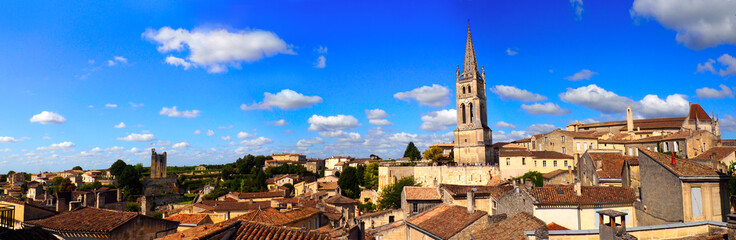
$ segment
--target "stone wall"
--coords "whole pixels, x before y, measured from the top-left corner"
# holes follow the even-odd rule
[[[169,193],[178,193],[177,181],[176,177],[170,177],[168,178],[144,178],[142,183],[144,188],[143,195],[149,196],[156,195],[160,195],[166,192]]]
[[[442,166],[402,167],[379,167],[379,192],[386,186],[394,183],[404,177],[413,176],[415,181],[425,187],[434,187],[443,184],[472,185],[490,185],[501,181],[499,166]]]
[[[641,211],[646,216],[638,218],[638,226],[643,226],[659,224],[681,222],[684,220],[683,211],[683,204],[681,182],[678,177],[645,154],[641,154],[639,157],[641,176],[641,197],[642,203],[646,206],[646,210]]]
[[[534,215],[534,201],[531,195],[530,195],[525,191],[517,188],[505,194],[498,200],[498,204],[496,214],[505,214],[508,216],[513,216],[521,212],[525,212],[531,215]]]

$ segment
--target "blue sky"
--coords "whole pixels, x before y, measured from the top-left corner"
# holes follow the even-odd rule
[[[690,100],[719,115],[724,138],[736,138],[734,91],[736,28],[733,3],[718,1],[572,1],[257,1],[190,1],[53,3],[28,1],[0,3],[0,146],[0,173],[10,170],[34,172],[63,170],[78,165],[88,168],[106,168],[116,159],[149,165],[150,147],[169,152],[169,165],[228,163],[245,154],[302,153],[312,158],[336,155],[400,157],[408,141],[415,141],[422,151],[429,144],[451,141],[454,124],[454,86],[456,65],[462,64],[469,18],[478,62],[486,68],[488,95],[488,123],[494,132],[494,142],[513,140],[564,126],[573,121],[591,122],[623,119],[625,107],[631,105],[637,118],[683,116]]]

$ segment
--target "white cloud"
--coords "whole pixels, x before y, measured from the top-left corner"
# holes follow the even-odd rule
[[[715,89],[706,87],[699,89],[696,90],[696,95],[697,93],[698,98],[704,99],[713,98],[724,98],[728,97],[730,98],[734,98],[734,94],[731,88],[723,84],[720,85],[720,90]]]
[[[529,105],[523,104],[521,106],[527,113],[537,115],[555,115],[555,116],[568,114],[572,111],[560,108],[559,105],[549,102],[543,104],[537,103]]]
[[[231,129],[235,126],[231,125],[227,125],[229,126],[218,126],[218,129]]]
[[[718,58],[718,62],[723,66],[727,68],[725,69],[720,69],[719,71],[719,75],[721,76],[734,75],[736,74],[736,58],[733,57],[728,54],[723,54],[722,56]]]
[[[736,133],[736,118],[730,115],[724,115],[724,118],[720,118],[719,121],[720,128],[724,131]]]
[[[237,138],[242,139],[247,139],[256,137],[256,134],[251,134],[246,132],[242,132],[242,131],[237,134]]]
[[[119,138],[117,138],[117,140],[126,141],[131,141],[144,142],[156,140],[155,136],[153,134],[147,133],[149,134],[143,134],[133,133],[125,137]]]
[[[646,118],[663,117],[676,117],[685,116],[688,114],[689,106],[689,101],[687,100],[687,96],[679,94],[668,95],[666,99],[661,99],[656,95],[650,95],[646,95],[646,96],[638,102],[638,109],[632,108],[635,115]]]
[[[368,118],[371,119],[379,119],[383,118],[388,117],[388,115],[384,110],[380,109],[373,109],[371,110],[365,110],[365,112]]]
[[[30,122],[37,122],[43,124],[61,124],[65,122],[66,120],[62,115],[52,112],[46,111],[42,111],[41,113],[34,115],[30,118]]]
[[[710,59],[706,62],[697,64],[697,68],[696,73],[699,73],[710,72],[715,74],[716,72],[716,71],[713,65],[715,62],[715,60],[711,59]]]
[[[281,132],[288,134],[295,133],[293,132],[295,131],[291,130],[288,129]]]
[[[675,116],[686,116],[689,108],[687,96],[679,94],[673,94],[668,96],[665,100],[661,99],[656,95],[647,95],[641,100],[637,102],[629,98],[620,96],[613,92],[601,88],[593,84],[575,89],[568,88],[566,92],[560,94],[560,98],[564,101],[583,106],[608,114],[615,113],[625,113],[628,106],[632,107],[635,117],[640,118],[672,117]]]
[[[405,92],[401,92],[394,94],[394,97],[401,100],[409,101],[409,99],[413,99],[417,101],[420,105],[425,105],[433,107],[442,107],[450,103],[449,94],[449,88],[440,85],[434,84],[431,86],[424,86]]]
[[[208,130],[206,134],[207,136],[211,136],[215,135],[214,131],[212,130]]]
[[[198,129],[193,132],[193,133],[197,135],[201,134],[201,130]]]
[[[320,55],[313,64],[314,68],[318,68],[322,69],[326,67],[326,57],[324,55]]]
[[[510,99],[529,102],[538,101],[542,101],[547,100],[547,97],[537,94],[528,91],[523,89],[520,89],[514,86],[497,85],[490,90],[501,98],[505,100]]]
[[[387,126],[392,125],[392,123],[386,119],[369,119],[369,124],[380,126]]]
[[[272,32],[254,29],[235,31],[231,32],[223,28],[209,29],[200,28],[191,30],[181,29],[173,29],[169,27],[163,27],[157,30],[147,29],[141,36],[158,44],[158,51],[164,53],[173,51],[180,52],[188,48],[190,53],[177,64],[186,67],[185,63],[195,66],[206,68],[208,72],[213,73],[227,72],[229,65],[238,69],[243,62],[250,63],[279,54],[295,54],[292,47]]]
[[[107,63],[108,66],[114,66],[120,63],[126,64],[128,61],[125,57],[119,56],[114,56],[113,59],[108,60]]]
[[[144,104],[143,103],[139,103],[129,102],[129,105],[134,109],[139,108],[144,106]]]
[[[297,142],[296,146],[301,147],[310,147],[317,144],[322,144],[326,142],[321,138],[319,137],[313,137],[315,138],[306,139],[302,139]]]
[[[0,149],[0,152],[6,152],[7,153],[12,152],[12,150],[8,148],[3,148],[5,149]]]
[[[556,127],[550,124],[533,124],[529,126],[524,130],[514,130],[508,133],[504,131],[500,130],[493,131],[492,136],[494,142],[509,142],[522,139],[531,137],[533,135],[543,133],[547,133],[557,129]]]
[[[324,100],[318,96],[306,96],[302,94],[289,89],[285,89],[275,94],[264,92],[264,100],[260,103],[255,103],[249,106],[245,104],[240,105],[242,110],[251,110],[272,109],[273,107],[277,107],[282,109],[289,110],[297,109],[306,107],[320,103]]]
[[[105,151],[112,152],[116,152],[124,150],[124,148],[119,146],[115,146],[107,148],[106,147]]]
[[[736,1],[708,0],[673,1],[659,0],[635,0],[630,11],[632,18],[653,18],[665,27],[676,31],[676,41],[683,44],[687,47],[693,49],[700,49],[717,46],[723,44],[736,44],[736,23],[734,20],[734,9],[736,9]]]
[[[260,146],[268,144],[273,143],[273,140],[269,138],[263,137],[258,137],[258,138],[251,140],[244,140],[239,143],[246,146]]]
[[[179,66],[183,67],[184,70],[188,70],[191,66],[192,68],[192,63],[189,62],[184,59],[176,57],[172,55],[170,55],[165,58],[165,62],[171,65],[175,66]]]
[[[447,109],[445,110],[441,110],[428,113],[422,116],[421,119],[423,123],[419,128],[430,132],[434,132],[444,130],[451,126],[455,126],[457,123],[457,113],[456,109]]]
[[[316,52],[319,54],[326,54],[328,52],[328,48],[323,46],[319,46],[319,48],[315,49],[315,53]]]
[[[577,21],[582,19],[582,14],[584,10],[583,5],[583,1],[581,0],[570,0],[570,3],[573,8],[574,8]]]
[[[120,122],[120,123],[114,126],[114,128],[125,128],[126,126],[124,122]]]
[[[172,147],[172,148],[177,149],[186,149],[190,147],[191,146],[188,142],[184,141],[183,142],[179,142],[174,144]]]
[[[526,128],[526,132],[532,135],[550,132],[557,129],[558,128],[553,125],[549,124],[533,124]]]
[[[160,110],[159,114],[161,115],[165,115],[171,117],[195,118],[200,116],[200,111],[198,110],[187,110],[181,111],[177,110],[177,106],[173,106],[172,108],[164,107]]]
[[[229,136],[222,136],[221,139],[225,141],[230,141],[231,139],[231,137]]]
[[[517,127],[518,126],[502,121],[500,121],[495,124],[497,127],[508,128],[516,129]]]
[[[159,140],[156,144],[156,145],[161,146],[168,146],[172,144],[172,142],[170,141],[165,141]]]
[[[13,137],[5,136],[0,136],[0,143],[15,143],[21,141],[21,139],[17,139]]]
[[[43,139],[47,140],[52,138],[48,136],[44,136]]]
[[[59,150],[71,148],[75,147],[75,143],[71,142],[66,141],[68,142],[63,142],[49,145],[49,146],[42,147],[38,147],[37,150]]]
[[[336,116],[330,116],[326,117],[317,115],[313,115],[308,119],[308,123],[310,123],[308,130],[315,131],[327,131],[342,130],[353,129],[360,125],[357,119],[351,115],[343,115],[341,114]]]
[[[610,91],[608,91],[594,84],[581,87],[574,89],[568,87],[566,92],[560,94],[560,99],[573,104],[580,105],[609,114],[612,113],[624,113],[628,106],[634,105],[634,101],[628,98],[620,96]]]
[[[518,52],[510,49],[511,48],[507,48],[506,52],[508,56],[513,56],[518,54]]]
[[[278,126],[283,126],[287,125],[287,122],[283,119],[279,119],[281,120],[273,121],[272,123],[273,125]]]
[[[572,81],[589,80],[594,75],[598,74],[597,72],[593,72],[587,69],[584,69],[579,72],[576,73],[571,76],[565,77],[565,79]]]
[[[109,108],[117,108],[117,104],[113,104],[109,103],[104,105],[106,106],[104,107]]]

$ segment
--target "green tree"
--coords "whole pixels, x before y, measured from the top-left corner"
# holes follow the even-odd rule
[[[134,167],[130,165],[126,165],[123,170],[118,179],[118,186],[124,190],[126,194],[131,195],[139,194],[142,187],[140,180],[141,176],[139,172]]]
[[[233,173],[233,169],[230,165],[227,165],[222,169],[221,173],[221,177],[223,180],[227,180],[230,179],[230,175]]]
[[[378,201],[379,207],[381,209],[397,209],[401,207],[401,193],[405,186],[419,186],[414,180],[413,176],[409,176],[401,179],[395,183],[384,187],[382,192]]]
[[[544,181],[543,174],[537,171],[529,171],[520,177],[515,180],[521,180],[530,179],[534,185],[538,187],[542,187],[544,183]]]
[[[438,162],[442,157],[442,149],[439,147],[432,147],[424,151],[423,155],[424,159],[430,159],[436,162]]]
[[[83,170],[81,166],[76,166],[71,169],[73,170]]]
[[[364,184],[363,186],[369,189],[371,189],[378,184],[378,170],[379,164],[377,163],[370,163],[366,166],[365,170],[363,178],[364,178]]]
[[[338,182],[339,187],[340,185],[342,195],[351,198],[358,198],[360,194],[360,189],[358,185],[357,170],[355,167],[346,167],[340,175]]]
[[[403,157],[407,157],[410,158],[411,161],[414,161],[421,158],[422,157],[420,152],[414,144],[413,142],[410,142],[407,146]]]
[[[290,183],[286,183],[281,186],[288,188],[289,189],[289,193],[292,194],[294,194],[294,186]]]
[[[140,212],[141,210],[141,205],[135,202],[128,202],[126,206],[126,211],[131,212]]]
[[[111,174],[117,177],[119,177],[123,170],[127,165],[123,160],[118,159],[117,161],[113,163],[109,170],[110,170]]]
[[[364,186],[364,177],[366,165],[360,164],[356,167],[356,174],[358,185],[363,186]]]

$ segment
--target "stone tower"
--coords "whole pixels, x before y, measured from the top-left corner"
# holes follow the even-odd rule
[[[633,114],[632,110],[630,106],[629,105],[626,111],[627,121],[627,130],[630,135],[634,130],[633,118]]]
[[[468,26],[464,63],[462,72],[459,71],[459,65],[456,71],[456,89],[457,127],[454,132],[454,157],[455,162],[463,164],[479,164],[491,163],[492,159],[492,137],[491,130],[487,125],[486,86],[484,68],[479,72],[471,36],[470,27]]]
[[[163,154],[157,154],[154,148],[152,148],[151,161],[151,178],[166,178],[167,176],[167,153],[163,151]]]

